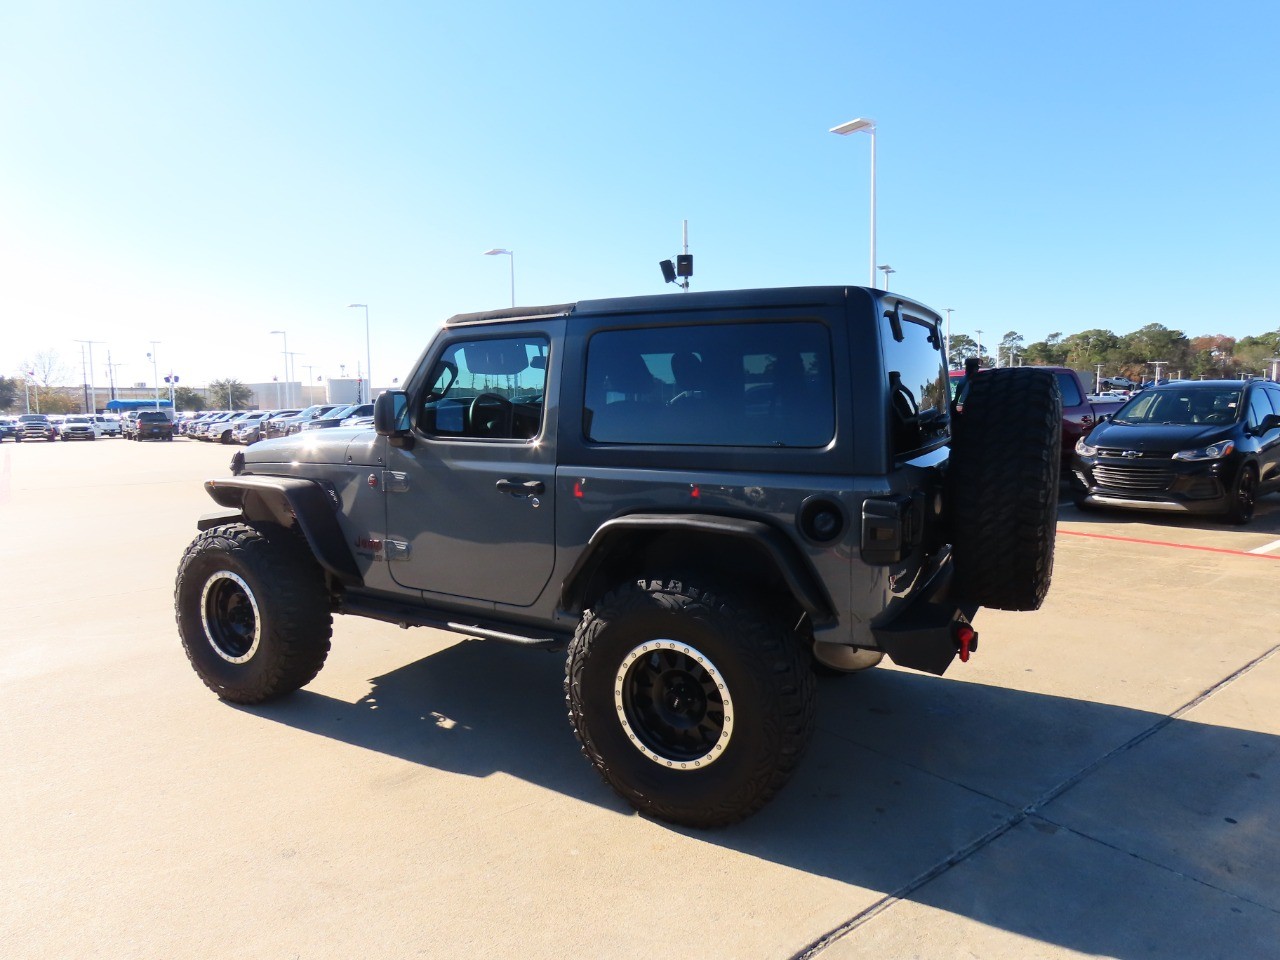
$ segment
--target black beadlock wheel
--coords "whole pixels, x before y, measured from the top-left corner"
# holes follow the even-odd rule
[[[735,823],[761,808],[790,778],[811,736],[815,716],[814,681],[807,654],[790,628],[747,606],[676,580],[646,580],[616,588],[585,613],[567,653],[565,689],[569,716],[582,750],[608,784],[640,812],[675,824],[704,828]]]
[[[179,632],[186,655],[202,681],[222,699],[243,704],[259,703],[291,693],[310,682],[318,674],[329,652],[332,623],[322,572],[308,551],[282,528],[263,529],[243,524],[229,524],[204,531],[191,543],[180,562],[175,589],[175,609]]]
[[[1054,373],[1029,367],[980,371],[966,380],[963,408],[954,418],[947,484],[955,571],[954,596],[959,600],[994,608],[1019,611],[1038,609],[1047,593],[1052,577],[1061,458],[1061,398]]]

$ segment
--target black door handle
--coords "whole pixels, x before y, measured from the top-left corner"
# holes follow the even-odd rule
[[[544,483],[536,480],[524,481],[505,479],[496,481],[496,489],[501,492],[522,496],[541,495],[545,489]]]

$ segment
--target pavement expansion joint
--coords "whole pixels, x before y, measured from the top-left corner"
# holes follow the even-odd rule
[[[1194,698],[1067,778],[987,832],[895,890],[886,894],[848,920],[819,937],[793,956],[790,960],[811,960],[879,914],[988,846],[1030,817],[1036,817],[1064,827],[1039,813],[1040,808],[1053,801],[1116,757],[1130,750],[1275,655],[1280,649],[1278,644],[1204,690]],[[1153,865],[1213,889],[1220,889],[1193,877],[1188,877],[1159,863]],[[1073,830],[1078,835],[1115,849],[1112,845]],[[1231,894],[1245,903],[1254,901]]]

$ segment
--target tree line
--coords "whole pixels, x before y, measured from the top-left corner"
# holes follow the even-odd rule
[[[981,344],[963,333],[951,336],[948,360],[954,368],[962,368],[968,357],[979,357],[984,366],[1019,364],[1064,366],[1081,371],[1095,371],[1101,363],[1103,377],[1125,376],[1134,381],[1150,380],[1156,372],[1152,362],[1160,361],[1160,376],[1190,379],[1270,375],[1271,359],[1280,357],[1280,330],[1237,339],[1220,334],[1191,337],[1158,323],[1152,323],[1122,336],[1105,329],[1092,329],[1066,336],[1056,332],[1028,345],[1017,331],[1007,332],[995,345]]]

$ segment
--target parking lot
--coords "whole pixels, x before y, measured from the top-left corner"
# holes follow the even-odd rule
[[[199,481],[226,474],[233,447],[191,442],[0,445],[0,573],[6,625],[0,637],[1,757],[6,845],[0,876],[0,954],[7,958],[184,957],[854,958],[858,957],[1275,957],[1280,937],[1280,631],[1280,494],[1263,497],[1250,527],[1155,515],[1060,511],[1055,583],[1040,613],[979,612],[980,651],[941,679],[888,667],[820,681],[818,733],[794,780],[762,813],[735,828],[699,833],[644,820],[606,789],[579,753],[564,712],[561,656],[337,616],[329,664],[306,690],[269,707],[237,708],[216,700],[190,670],[177,639],[172,610],[173,571],[201,513],[213,509]]]

